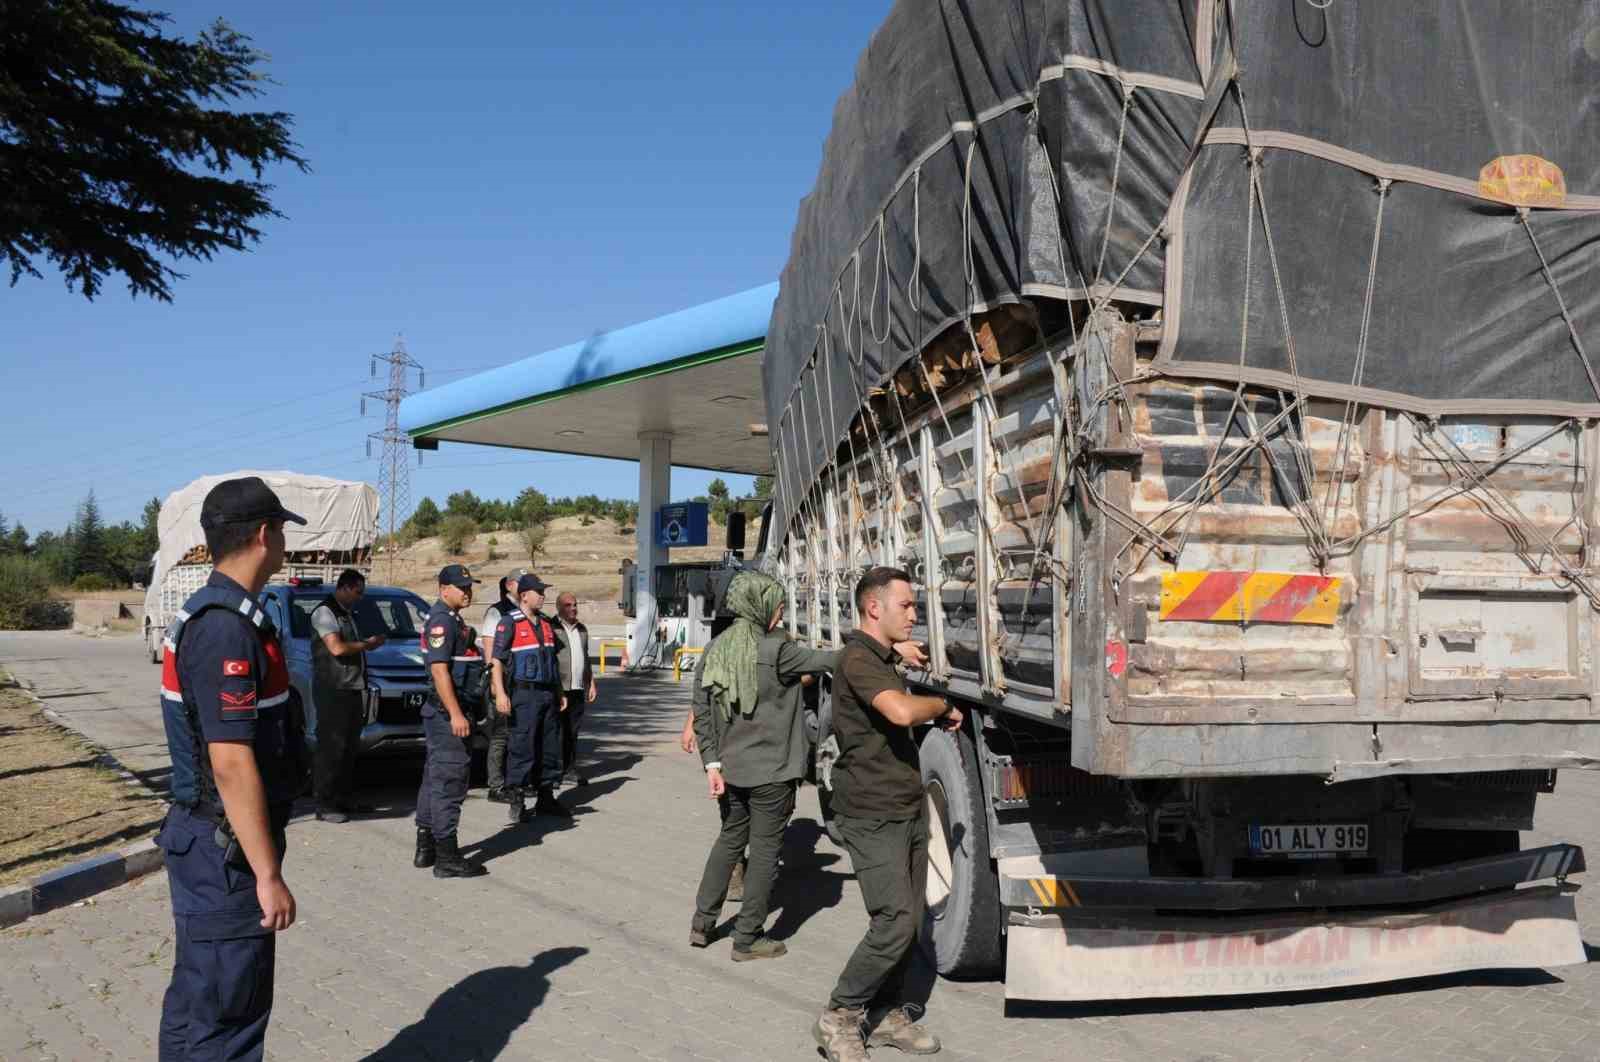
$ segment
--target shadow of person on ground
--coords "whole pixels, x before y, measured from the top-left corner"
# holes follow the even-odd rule
[[[503,823],[498,830],[475,842],[461,845],[461,854],[484,864],[527,848],[538,846],[547,835],[574,829],[578,825],[572,820],[545,815],[531,817],[525,822],[518,824]]]
[[[526,966],[501,966],[475,972],[439,995],[420,1020],[399,1031],[390,1042],[365,1057],[362,1062],[398,1062],[429,1058],[459,1060],[463,1062],[490,1062],[503,1052],[512,1036],[542,1003],[548,992],[550,975],[588,953],[587,947],[551,948],[533,957]]]
[[[772,907],[779,910],[778,918],[768,928],[768,935],[775,939],[784,940],[795,935],[812,916],[838,904],[843,896],[844,883],[853,878],[843,857],[835,852],[818,852],[816,843],[824,834],[823,827],[813,819],[793,819],[785,831],[781,853],[782,860],[772,898]],[[839,863],[840,869],[826,869]]]

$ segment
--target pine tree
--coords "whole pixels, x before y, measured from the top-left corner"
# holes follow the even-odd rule
[[[265,91],[264,56],[242,35],[218,19],[191,41],[163,33],[171,18],[108,0],[55,1],[0,5],[0,126],[5,152],[5,195],[0,204],[0,264],[8,265],[13,285],[23,275],[40,276],[34,260],[43,258],[62,270],[68,286],[93,299],[107,275],[121,273],[133,294],[171,301],[171,283],[183,276],[170,263],[211,257],[222,250],[244,250],[262,236],[257,223],[277,215],[262,177],[267,166],[282,162],[306,169],[290,137],[291,116],[281,112],[248,111],[242,104]]]
[[[74,578],[87,574],[109,575],[110,571],[105,540],[105,529],[94,493],[92,488],[79,509],[74,533],[74,546],[72,568]]]
[[[159,532],[158,528],[161,505],[160,499],[152,497],[144,506],[138,541],[143,560],[147,562],[149,558],[159,547]]]

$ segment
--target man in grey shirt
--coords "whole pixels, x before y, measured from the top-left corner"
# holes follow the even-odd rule
[[[317,742],[314,766],[314,786],[318,821],[343,823],[353,809],[353,768],[364,718],[366,682],[365,653],[384,644],[386,638],[380,634],[362,638],[357,628],[352,610],[364,594],[366,579],[360,572],[349,568],[340,574],[333,594],[312,612],[313,694]]]

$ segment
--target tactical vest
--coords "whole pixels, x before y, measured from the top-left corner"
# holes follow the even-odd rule
[[[475,723],[483,722],[490,707],[487,687],[489,678],[487,664],[476,642],[467,635],[468,627],[457,618],[454,625],[454,641],[451,647],[450,675],[458,703],[465,715]],[[429,703],[438,710],[443,711],[443,701],[439,698],[430,667],[429,674]],[[431,612],[420,636],[420,646],[425,655],[428,651],[428,631],[433,616]]]
[[[542,616],[529,617],[519,609],[506,617],[513,622],[513,636],[510,648],[511,660],[511,677],[514,682],[559,688],[560,680],[559,662],[553,628]]]
[[[197,708],[191,693],[181,687],[178,661],[186,626],[209,608],[224,609],[252,627],[263,648],[268,664],[255,692],[256,736],[253,746],[269,804],[282,804],[293,800],[303,788],[305,770],[304,715],[298,692],[291,687],[284,654],[274,626],[254,600],[234,589],[206,586],[191,596],[177,613],[164,638],[164,660],[160,702],[172,769],[170,786],[173,802],[191,808],[204,803],[221,808]]]
[[[339,690],[365,690],[365,654],[360,652],[343,657],[337,657],[328,650],[320,635],[313,629],[311,641],[311,650],[314,676],[319,686]],[[338,622],[341,639],[352,644],[359,644],[361,640],[351,612],[342,608],[331,594],[318,608],[326,606]]]

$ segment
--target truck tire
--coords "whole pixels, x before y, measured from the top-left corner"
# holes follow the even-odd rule
[[[154,632],[151,626],[147,624],[145,634],[150,662],[158,666],[163,663],[164,648],[161,637]]]
[[[929,820],[928,912],[921,937],[925,954],[939,973],[950,978],[986,978],[999,973],[1003,959],[998,875],[990,855],[986,813],[973,740],[964,730],[955,733],[934,729],[922,740],[920,756]]]
[[[817,701],[817,729],[812,754],[813,771],[818,793],[819,810],[824,830],[832,843],[842,849],[844,845],[843,836],[834,818],[832,809],[831,790],[823,784],[820,771],[816,766],[816,748],[832,734],[831,728],[833,705],[830,679],[822,679],[819,685]]]
[[[843,836],[833,815],[831,799],[831,791],[819,784],[817,790],[819,806],[824,831],[832,843],[843,850],[844,844]]]

